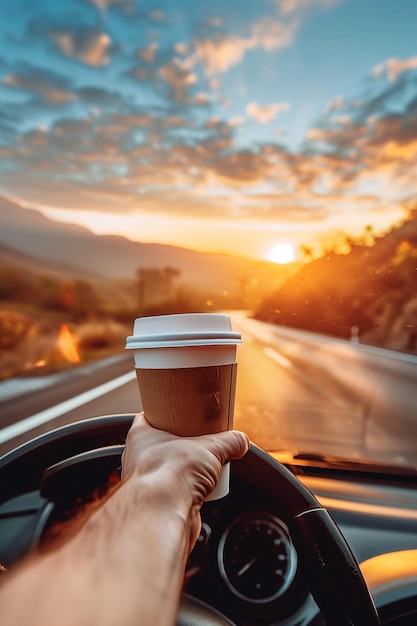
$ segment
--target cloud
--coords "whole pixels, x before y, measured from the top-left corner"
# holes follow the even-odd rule
[[[205,73],[207,75],[222,73],[226,72],[229,68],[240,63],[246,51],[249,47],[248,40],[239,37],[231,34],[227,34],[218,36],[214,39],[194,40],[195,50],[192,59],[196,62],[201,61],[204,67]]]
[[[344,0],[273,0],[281,14],[285,16],[304,13],[310,9],[316,8],[327,9],[343,1]]]
[[[400,88],[390,88],[372,96],[369,100],[362,99],[361,104],[343,101],[344,110],[351,112],[349,117],[326,115],[316,127],[309,130],[306,145],[307,153],[315,154],[314,161],[318,169],[327,174],[315,177],[309,184],[325,186],[326,189],[338,189],[342,193],[355,193],[359,189],[370,186],[378,190],[374,193],[382,199],[387,194],[391,197],[403,198],[409,196],[417,195],[417,99],[413,95],[416,89],[403,83]],[[394,113],[392,107],[394,103],[397,110],[400,102],[403,111]],[[408,101],[403,99],[408,92]],[[369,116],[370,109],[374,115]]]
[[[260,123],[265,124],[270,122],[277,117],[279,113],[287,111],[290,109],[290,105],[284,102],[272,103],[267,104],[262,106],[255,102],[250,102],[246,108],[246,112],[249,117],[251,117]]]
[[[15,71],[8,74],[4,77],[2,82],[6,87],[30,93],[34,96],[39,98],[45,103],[52,106],[61,106],[67,104],[76,100],[76,96],[70,87],[67,80],[52,72],[26,64]]]
[[[361,176],[360,167],[355,170],[351,160],[334,154],[291,153],[275,145],[265,145],[257,149],[237,149],[233,139],[233,127],[215,118],[203,126],[190,127],[186,142],[181,132],[175,139],[175,129],[184,130],[182,119],[166,119],[164,127],[157,116],[144,113],[137,115],[115,115],[105,120],[65,120],[57,124],[49,131],[39,129],[26,134],[15,148],[13,156],[15,170],[0,178],[3,188],[36,202],[75,209],[126,212],[140,211],[154,215],[187,215],[191,217],[238,217],[261,220],[279,220],[296,223],[305,219],[319,221],[354,206],[365,211],[377,206],[380,198],[365,196],[354,189]],[[139,128],[147,133],[160,132],[160,141],[152,143],[146,140],[132,141]]]
[[[345,100],[343,96],[339,95],[335,97],[326,105],[325,112],[327,114],[331,113],[334,111],[336,111],[344,108],[345,104]]]
[[[379,78],[385,74],[390,82],[394,82],[404,73],[417,68],[417,56],[414,56],[403,60],[396,58],[390,58],[374,67],[371,72],[372,76],[375,78]]]
[[[89,4],[93,5],[102,12],[106,12],[110,8],[117,8],[121,9],[124,13],[128,14],[132,14],[135,4],[135,0],[84,0]]]
[[[294,11],[285,10],[282,19],[278,18],[276,8],[270,15],[264,15],[244,25],[243,21],[239,32],[228,30],[226,20],[221,20],[214,17],[194,25],[194,34],[188,43],[177,40],[162,47],[161,42],[154,41],[136,51],[136,56],[141,63],[127,70],[125,74],[138,81],[144,82],[160,96],[184,105],[206,105],[210,102],[221,102],[221,84],[218,76],[225,73],[231,68],[240,64],[249,51],[262,50],[267,53],[290,45],[300,25],[299,13],[301,4],[297,2]],[[262,122],[266,118],[275,116],[280,111],[273,112],[273,107],[262,110],[251,107],[252,115]],[[167,20],[166,14],[158,8],[151,12],[155,20],[163,22]],[[215,98],[210,98],[208,90],[219,91]],[[328,6],[324,1],[312,3],[322,6]],[[301,3],[304,11],[306,3]],[[145,17],[150,18],[149,11]]]
[[[167,19],[165,12],[161,9],[155,9],[150,10],[149,12],[149,17],[153,20],[157,22],[165,22]]]
[[[209,103],[210,99],[208,94],[204,92],[198,92],[195,97],[195,102],[200,105],[206,105]]]
[[[210,96],[207,92],[205,82],[200,80],[197,74],[193,69],[193,61],[188,57],[175,55],[176,45],[170,46],[160,50],[158,42],[153,42],[148,46],[138,49],[135,55],[139,60],[139,64],[129,69],[125,75],[136,81],[146,83],[148,88],[154,92],[165,101],[165,106],[185,105],[188,107],[209,105]]]
[[[126,76],[128,76],[136,80],[141,81],[150,81],[155,75],[155,73],[146,68],[142,67],[136,67],[131,69],[130,69]]]
[[[189,88],[197,83],[197,76],[192,72],[190,70],[187,63],[175,58],[168,64],[160,67],[158,73],[161,79],[171,87],[170,92],[173,99],[179,102],[185,103],[190,101]]]
[[[395,194],[417,193],[416,151],[417,147],[417,98],[415,90],[393,85],[352,100],[338,96],[329,103],[322,117],[308,134],[304,149],[294,153],[272,142],[246,148],[237,143],[235,136],[243,119],[233,117],[229,120],[205,116],[198,121],[188,113],[189,105],[196,101],[207,105],[208,95],[202,91],[192,95],[198,79],[187,57],[180,59],[162,55],[168,62],[150,68],[158,80],[169,89],[177,107],[166,101],[160,108],[137,107],[123,100],[121,93],[102,88],[85,87],[74,90],[69,82],[56,75],[37,72],[32,66],[10,74],[8,88],[26,90],[45,101],[56,90],[71,94],[88,107],[91,113],[82,119],[65,119],[55,122],[50,129],[36,128],[9,140],[6,157],[12,169],[0,176],[0,184],[11,193],[33,193],[37,200],[58,206],[84,207],[88,209],[113,210],[119,193],[121,211],[133,211],[138,205],[144,210],[173,214],[178,211],[195,216],[210,211],[220,217],[242,216],[246,218],[300,220],[312,213],[317,220],[349,208],[349,203],[366,211],[382,202],[383,191],[387,184]],[[254,101],[248,104],[247,114],[262,123],[268,123],[289,107],[285,102],[262,105]],[[361,190],[377,181],[380,192],[371,197]],[[402,112],[392,113],[392,104],[397,102],[398,93],[402,98]],[[371,108],[374,112],[372,119],[366,116]]]
[[[87,65],[94,67],[100,67],[109,64],[109,51],[111,44],[111,40],[108,34],[88,27],[83,27],[77,30],[66,28],[53,28],[49,30],[49,36],[63,56],[81,61]]]
[[[235,117],[229,118],[228,123],[230,126],[235,127],[241,126],[244,125],[246,121],[244,117],[241,117],[237,116]]]
[[[188,44],[187,44],[183,42],[179,42],[174,45],[174,51],[179,55],[185,55],[187,54],[189,49]]]
[[[372,131],[356,122],[318,127],[311,134],[306,150],[293,153],[275,144],[261,144],[256,148],[237,148],[234,136],[237,125],[214,117],[198,124],[186,118],[161,111],[141,110],[108,114],[76,120],[70,118],[57,122],[49,129],[36,129],[21,136],[6,156],[15,171],[0,176],[0,184],[11,193],[29,194],[28,198],[54,206],[113,211],[119,197],[118,211],[130,212],[140,205],[140,210],[173,215],[179,212],[191,216],[213,214],[226,217],[241,216],[249,219],[297,221],[312,215],[317,220],[347,208],[350,202],[367,210],[381,202],[376,193],[374,199],[360,191],[360,186],[374,175],[384,180],[396,179],[397,188],[417,188],[412,172],[415,168],[416,130],[412,128],[411,103],[407,131],[401,131],[401,116],[375,120]],[[99,94],[104,103],[111,94],[104,91]],[[401,171],[395,170],[401,161]]]
[[[275,15],[265,15],[252,23],[247,34],[238,34],[225,31],[222,23],[206,23],[201,32],[197,32],[193,40],[194,50],[191,56],[192,64],[200,62],[203,66],[205,75],[209,76],[224,73],[241,62],[247,52],[259,49],[269,52],[278,49],[287,47],[292,43],[299,24],[298,19],[288,18],[280,19]]]
[[[101,68],[108,63],[115,44],[100,28],[78,24],[37,23],[38,44],[44,50],[47,35],[61,55],[87,65],[66,79],[57,74],[28,65],[11,66],[1,88],[15,97],[14,118],[1,117],[0,130],[4,133],[0,179],[2,189],[40,203],[82,210],[95,210],[177,215],[232,217],[297,222],[305,219],[319,221],[343,210],[365,212],[382,204],[385,190],[399,198],[417,192],[417,94],[411,71],[416,68],[414,57],[402,61],[390,59],[374,71],[374,78],[387,76],[390,82],[368,79],[360,98],[350,99],[340,94],[333,98],[308,133],[303,147],[293,152],[276,143],[276,136],[261,129],[265,141],[254,139],[255,124],[247,124],[248,133],[242,131],[242,101],[246,103],[246,115],[261,124],[268,124],[290,108],[287,102],[264,102],[238,92],[227,110],[221,104],[223,74],[243,61],[251,51],[268,53],[291,45],[304,15],[313,7],[326,8],[331,2],[299,0],[275,1],[275,12],[243,26],[239,31],[227,32],[227,21],[213,21],[203,29],[192,26],[194,38],[187,44],[181,42],[182,30],[157,40],[149,36],[149,21],[166,23],[166,14],[144,12],[144,29],[122,42],[128,53],[118,56],[111,70],[121,75],[123,81],[104,83]],[[126,5],[109,0],[89,0],[101,12]],[[69,63],[50,56],[51,67],[69,68]],[[133,76],[137,82],[129,83],[125,76]],[[105,24],[95,15],[94,24]],[[6,105],[0,103],[0,116]]]
[[[386,155],[395,159],[398,159],[410,161],[415,161],[417,154],[417,137],[413,138],[406,142],[400,143],[397,141],[389,141],[385,144],[384,149]]]
[[[216,32],[204,37],[195,37],[194,42],[194,51],[191,57],[192,64],[202,62],[206,76],[224,73],[232,67],[239,64],[247,52],[258,48],[268,51],[288,46],[292,42],[296,27],[295,23],[285,23],[275,19],[264,17],[252,24],[250,35],[246,36],[241,36],[231,33]]]
[[[74,93],[79,101],[83,102],[90,107],[92,107],[96,110],[108,109],[111,110],[116,107],[118,110],[122,110],[126,107],[126,103],[120,93],[114,90],[110,90],[100,87],[87,86],[85,87],[81,87],[75,90]]]
[[[137,54],[138,58],[148,63],[153,63],[155,60],[155,56],[159,46],[159,42],[153,41],[146,47],[138,49]]]
[[[288,47],[292,42],[298,25],[296,21],[284,22],[276,19],[272,19],[265,17],[254,23],[252,30],[252,35],[250,41],[250,48],[261,48],[267,51],[271,51],[280,48]]]

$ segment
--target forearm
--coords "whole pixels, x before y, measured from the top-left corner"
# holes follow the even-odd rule
[[[0,604],[2,608],[2,623],[12,626],[21,624],[26,626],[29,614],[31,626],[66,625],[89,626],[94,623],[104,626],[146,625],[153,626],[174,624],[189,542],[189,511],[186,505],[175,508],[166,493],[155,488],[155,482],[147,476],[128,480],[89,518],[75,537],[59,549],[35,560],[10,576],[10,584],[6,582],[0,593]]]
[[[102,626],[168,626],[175,624],[186,559],[190,548],[197,539],[201,523],[200,508],[207,495],[215,485],[223,463],[243,457],[250,443],[244,434],[232,431],[192,438],[182,438],[154,429],[147,424],[143,414],[138,414],[129,431],[122,460],[122,483],[95,512],[91,514],[75,536],[60,547],[43,556],[38,556],[5,576],[0,588],[1,625],[12,626],[90,626],[94,624]]]

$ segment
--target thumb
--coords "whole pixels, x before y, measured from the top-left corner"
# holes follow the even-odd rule
[[[205,436],[209,438],[209,449],[218,459],[222,466],[229,461],[239,459],[245,455],[248,450],[250,445],[250,441],[247,435],[243,432],[235,430],[231,430]]]

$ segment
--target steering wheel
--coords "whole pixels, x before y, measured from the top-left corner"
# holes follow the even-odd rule
[[[379,626],[380,621],[374,604],[355,558],[334,521],[309,490],[284,466],[252,444],[245,457],[232,463],[232,470],[256,487],[262,485],[263,491],[273,503],[279,497],[283,520],[288,528],[310,590],[328,626]],[[117,414],[88,419],[58,428],[32,440],[0,458],[0,502],[38,488],[42,494],[55,502],[63,492],[73,492],[76,496],[82,489],[87,491],[97,485],[97,474],[105,479],[111,472],[120,468],[120,459],[127,433],[134,418],[134,414]],[[229,619],[207,605],[189,597],[184,597],[179,610],[178,625],[223,626],[232,624]]]

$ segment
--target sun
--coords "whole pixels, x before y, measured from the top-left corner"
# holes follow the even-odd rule
[[[271,250],[268,257],[270,261],[280,264],[292,263],[295,259],[295,254],[293,246],[287,243],[277,243]]]

